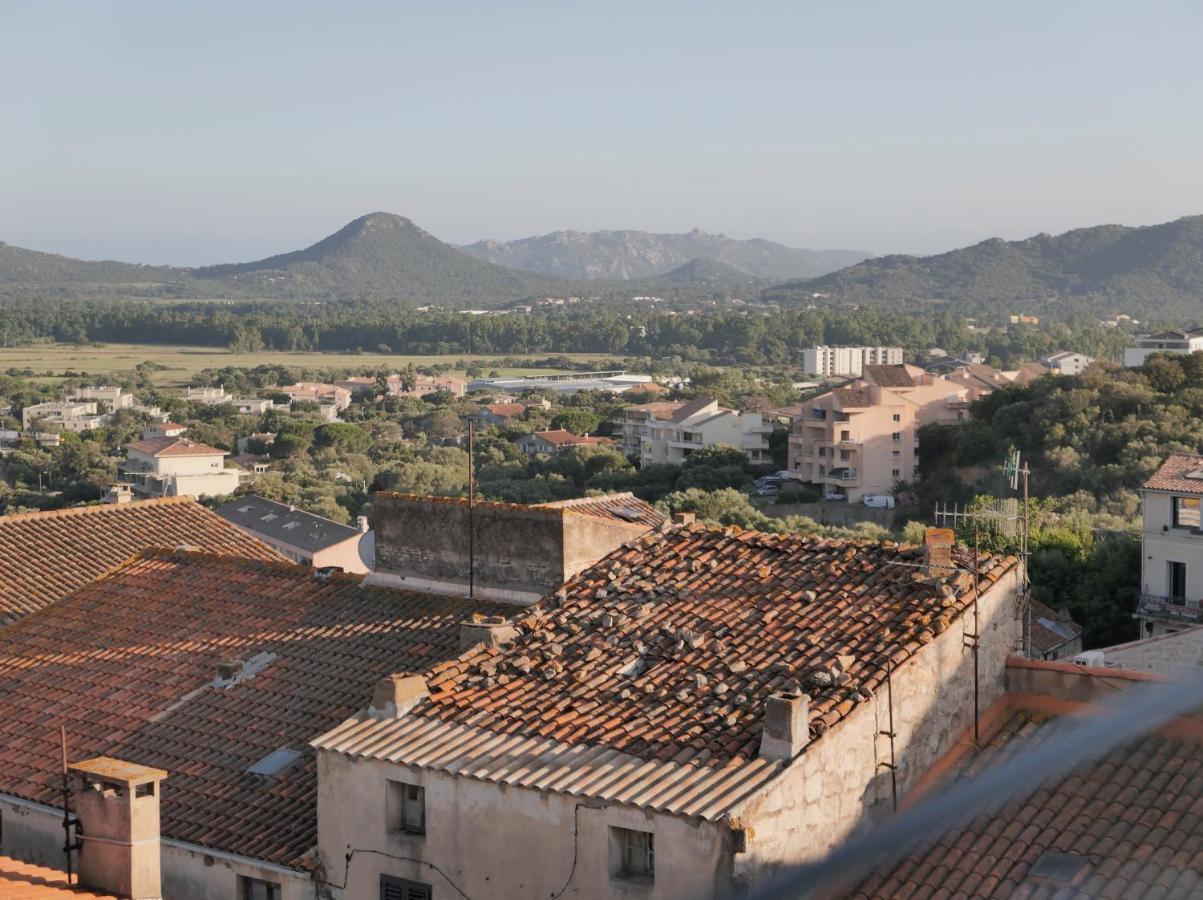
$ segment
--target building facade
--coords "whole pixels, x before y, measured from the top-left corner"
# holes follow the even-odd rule
[[[809,374],[820,376],[861,376],[866,365],[899,365],[903,363],[903,350],[899,347],[854,347],[821,345],[802,350],[802,369]]]
[[[1156,637],[1202,623],[1201,606],[1203,599],[1203,456],[1188,454],[1171,455],[1144,485],[1142,491],[1142,592],[1137,614],[1141,624],[1141,637]]]
[[[1094,358],[1083,354],[1070,351],[1062,351],[1040,359],[1043,365],[1061,375],[1079,375],[1094,362]]]
[[[741,412],[723,407],[713,398],[699,397],[687,402],[657,402],[625,409],[621,418],[615,422],[615,435],[621,435],[621,449],[628,457],[639,460],[642,465],[664,463],[680,465],[689,455],[705,447],[722,445],[740,449],[754,465],[770,462],[769,438],[774,426],[774,417],[756,412]]]
[[[126,444],[127,459],[118,465],[118,478],[130,484],[135,495],[145,498],[167,496],[221,496],[232,494],[240,483],[239,470],[225,467],[226,451],[180,437],[152,437]]]
[[[1122,361],[1126,367],[1133,368],[1143,365],[1149,356],[1156,353],[1171,353],[1185,355],[1203,350],[1203,329],[1188,330],[1170,330],[1156,334],[1141,337],[1135,347],[1125,348]]]
[[[804,401],[789,439],[789,469],[798,479],[822,486],[825,493],[858,503],[866,494],[891,494],[898,482],[909,482],[918,477],[919,447],[918,428],[929,423],[951,424],[968,417],[973,388],[924,372],[916,366],[869,366],[861,379]]]

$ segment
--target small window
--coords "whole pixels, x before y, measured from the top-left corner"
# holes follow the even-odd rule
[[[382,873],[380,879],[380,900],[432,900],[432,887],[427,884],[400,878]]]
[[[897,442],[901,441],[901,432],[893,432],[892,435],[892,441]]]
[[[619,878],[646,881],[654,880],[654,835],[648,832],[616,827],[611,827],[611,838],[614,845],[614,865],[613,874]]]
[[[425,800],[423,787],[403,782],[389,780],[388,785],[388,794],[386,800],[387,827],[389,832],[421,835],[425,835]]]
[[[891,459],[897,460],[901,458],[901,450],[893,450],[891,453]]]
[[[1199,497],[1173,497],[1173,523],[1175,527],[1200,529],[1201,525],[1201,517],[1200,512],[1201,502]]]
[[[894,413],[892,417],[892,421],[896,423],[901,423],[901,413]]]
[[[893,469],[892,472],[892,477],[897,478],[901,477],[900,476],[900,470],[898,469]]]
[[[280,883],[272,882],[246,876],[239,876],[239,900],[282,900],[282,889]]]

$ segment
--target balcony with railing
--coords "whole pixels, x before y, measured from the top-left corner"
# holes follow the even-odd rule
[[[1143,618],[1153,618],[1170,619],[1196,623],[1203,622],[1203,600],[1180,597],[1170,597],[1141,593],[1137,616]]]

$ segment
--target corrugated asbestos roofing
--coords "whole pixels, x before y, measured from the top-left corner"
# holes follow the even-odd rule
[[[692,526],[650,531],[571,580],[518,621],[519,637],[505,648],[480,648],[436,667],[426,676],[431,695],[412,709],[406,718],[431,720],[429,725],[347,724],[320,740],[323,746],[497,780],[525,783],[522,767],[536,763],[565,770],[556,789],[589,794],[606,775],[574,768],[577,759],[650,763],[629,786],[643,804],[675,783],[693,793],[682,809],[713,813],[704,793],[718,783],[748,786],[771,776],[758,756],[765,699],[778,691],[803,691],[810,696],[810,737],[817,740],[883,685],[888,664],[899,665],[949,627],[972,604],[974,578],[968,570],[933,577],[923,566],[920,549]],[[984,592],[1015,565],[1013,557],[981,557],[978,582]],[[955,550],[956,565],[967,570],[970,556]],[[448,744],[445,758],[425,742]]]
[[[611,494],[549,502],[539,506],[546,508],[569,510],[576,513],[609,519],[622,524],[636,524],[651,527],[659,526],[666,521],[666,516],[650,504],[638,498],[630,491]]]
[[[1146,736],[1049,784],[1016,788],[1012,799],[997,813],[977,818],[969,827],[944,834],[900,862],[873,874],[850,895],[858,900],[896,898],[1070,898],[1200,897],[1203,893],[1203,749],[1198,744],[1154,734]],[[954,778],[967,778],[1015,753],[1033,749],[1056,729],[1059,720],[1017,709],[992,738],[954,774]],[[1067,879],[1051,878],[1037,864],[1048,853],[1065,854],[1070,865]]]
[[[422,672],[459,653],[459,624],[473,614],[501,615],[512,607],[363,585],[361,577],[337,574],[323,581],[305,567],[192,553],[150,552],[42,611],[0,631],[0,793],[52,805],[58,803],[58,727],[65,723],[73,760],[101,755],[167,770],[161,809],[164,836],[293,868],[305,868],[316,843],[316,771],[308,742],[364,706],[379,679],[394,672]],[[284,747],[304,751],[296,762],[270,778],[248,773],[248,768]],[[219,662],[234,660],[235,679],[223,679]]]
[[[282,559],[276,551],[222,519],[188,497],[173,497],[119,504],[0,516],[0,627],[53,603],[149,547],[189,547],[218,553],[261,559]]]
[[[64,872],[0,856],[0,897],[4,900],[118,900],[115,896],[93,891],[68,882]]]
[[[1176,491],[1187,493],[1203,493],[1203,456],[1192,454],[1172,454],[1143,485],[1145,490]],[[1195,472],[1200,473],[1200,477],[1188,477]]]

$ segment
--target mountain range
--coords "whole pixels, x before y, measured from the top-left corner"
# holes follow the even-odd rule
[[[821,276],[869,258],[869,253],[849,250],[818,251],[790,247],[762,239],[738,240],[695,230],[682,234],[659,234],[628,230],[586,232],[562,231],[506,242],[486,240],[459,248],[474,257],[500,265],[568,279],[621,281],[643,279],[665,274],[696,259],[708,257],[753,277],[778,281]]]
[[[0,298],[52,297],[251,298],[322,300],[375,299],[405,304],[434,303],[488,307],[544,296],[573,295],[607,300],[648,294],[679,300],[733,297],[791,305],[868,305],[899,309],[947,308],[962,314],[995,319],[1009,311],[1063,316],[1078,312],[1125,312],[1143,319],[1192,320],[1203,319],[1203,215],[1147,227],[1107,225],[1016,241],[991,240],[939,255],[924,257],[895,255],[865,259],[819,277],[785,280],[760,274],[779,264],[765,261],[758,270],[743,256],[744,265],[701,252],[666,270],[660,268],[678,261],[663,247],[614,275],[617,256],[607,250],[592,258],[583,248],[598,245],[590,240],[577,242],[579,272],[612,273],[605,281],[530,272],[484,260],[441,241],[399,215],[374,213],[358,218],[330,236],[302,250],[250,262],[191,268],[85,261],[0,244]],[[779,262],[790,254],[811,254],[763,241],[739,241],[695,233],[698,245],[729,256],[737,248],[780,248]]]
[[[1058,235],[1041,234],[1025,240],[1007,241],[995,238],[942,254],[924,257],[895,255],[873,258],[820,278],[792,281],[765,289],[764,299],[787,303],[820,301],[827,304],[862,304],[901,308],[948,305],[967,315],[984,315],[1001,311],[1063,314],[1074,310],[1128,312],[1141,318],[1194,319],[1203,316],[1203,216],[1190,216],[1163,224],[1141,227],[1107,225],[1077,229]]]

